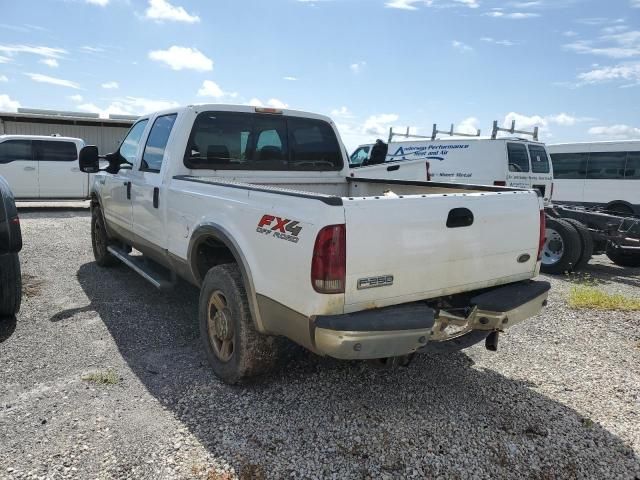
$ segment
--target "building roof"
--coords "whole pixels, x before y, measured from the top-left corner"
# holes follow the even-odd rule
[[[98,114],[79,112],[74,112],[62,111],[19,108],[17,112],[0,112],[0,120],[5,121],[57,124],[91,126],[104,126],[129,128],[138,117],[126,115],[110,115],[109,118],[99,118]]]

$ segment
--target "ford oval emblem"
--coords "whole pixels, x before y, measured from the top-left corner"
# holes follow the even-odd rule
[[[518,263],[525,263],[532,257],[528,254],[521,254],[517,259]]]

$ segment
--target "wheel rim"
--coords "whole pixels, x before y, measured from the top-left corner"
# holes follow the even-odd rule
[[[234,351],[232,315],[225,295],[219,289],[211,293],[208,303],[207,316],[207,327],[209,340],[215,354],[221,362],[226,362],[230,360]]]
[[[545,265],[554,265],[560,261],[564,254],[564,243],[560,234],[555,230],[551,228],[546,228],[546,232],[545,241],[542,254],[542,263]]]

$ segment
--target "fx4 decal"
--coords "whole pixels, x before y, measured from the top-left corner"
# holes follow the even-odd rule
[[[302,226],[299,226],[299,222],[281,218],[273,215],[266,214],[262,216],[255,231],[266,236],[270,236],[295,243],[299,242],[299,235],[302,230]]]

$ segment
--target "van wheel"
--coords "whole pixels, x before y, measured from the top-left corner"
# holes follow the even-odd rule
[[[575,264],[574,270],[581,270],[586,266],[592,257],[594,249],[594,243],[590,232],[586,225],[576,219],[566,218],[565,221],[573,226],[577,231],[580,237],[581,243],[581,254]]]
[[[621,203],[613,203],[606,207],[605,211],[610,214],[624,217],[628,217],[634,215],[633,209],[629,206],[625,204]]]
[[[620,248],[608,242],[606,249],[606,255],[611,261],[617,265],[627,267],[640,267],[640,253],[626,253]]]
[[[10,253],[8,254],[0,255],[0,316],[11,316],[16,314],[20,310],[22,289],[21,278],[21,272],[18,253]]]
[[[273,368],[278,358],[278,347],[280,338],[263,335],[255,330],[241,274],[237,263],[219,265],[210,269],[204,279],[201,289],[199,305],[199,319],[200,333],[208,359],[216,375],[226,383],[236,384],[250,377],[265,373]]]
[[[108,252],[107,247],[111,242],[107,235],[104,222],[104,219],[100,208],[94,208],[92,212],[91,227],[91,232],[92,246],[95,260],[98,265],[104,267],[115,266],[118,262],[118,260]]]
[[[582,247],[579,233],[574,226],[562,219],[546,217],[546,225],[545,242],[543,247],[541,271],[545,273],[554,274],[559,274],[572,271],[576,264],[582,253]]]

